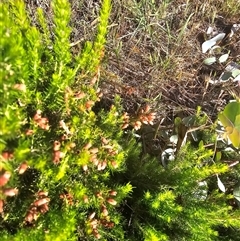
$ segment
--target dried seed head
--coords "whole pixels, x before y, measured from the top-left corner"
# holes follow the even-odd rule
[[[36,211],[32,213],[33,215],[33,220],[37,220],[38,216],[38,213]]]

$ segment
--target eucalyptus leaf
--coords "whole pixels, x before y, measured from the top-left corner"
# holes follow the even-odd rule
[[[189,115],[191,116],[184,117],[182,120],[183,124],[188,127],[189,127],[193,126],[196,120],[196,116],[194,115]]]
[[[240,203],[240,185],[238,186],[236,186],[233,191],[234,198],[238,200]]]
[[[240,82],[240,75],[239,75],[232,81],[236,81]],[[240,86],[240,83],[239,84]]]
[[[192,137],[195,142],[199,141],[198,140],[198,136],[196,131],[192,131],[191,134]]]
[[[217,177],[217,182],[219,189],[223,192],[227,191],[226,190],[225,186],[224,185],[218,176]]]
[[[226,34],[225,33],[221,33],[211,39],[206,41],[202,44],[202,53],[205,53],[215,45],[216,45],[216,43],[224,38]]]
[[[202,62],[207,65],[211,65],[216,62],[216,57],[210,57],[206,59]]]
[[[225,129],[226,134],[232,143],[234,147],[239,148],[240,146],[240,103],[238,102],[230,102],[225,108],[223,112],[219,113],[218,117]]]
[[[220,77],[219,81],[220,80],[222,82],[228,81],[232,76],[232,72],[224,72]]]
[[[178,135],[172,135],[170,138],[170,142],[174,144],[177,144],[178,140]]]
[[[235,78],[240,75],[240,70],[238,69],[234,69],[232,72],[232,77]]]
[[[210,35],[213,31],[213,27],[209,26],[206,33],[208,34],[206,35]]]
[[[219,61],[221,63],[225,62],[228,58],[229,56],[229,54],[222,54],[224,55],[220,56]]]

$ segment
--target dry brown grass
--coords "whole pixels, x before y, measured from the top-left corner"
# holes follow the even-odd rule
[[[147,103],[151,105],[158,114],[157,120],[165,119],[165,123],[172,123],[174,117],[180,112],[194,113],[197,106],[202,106],[203,110],[214,120],[219,110],[221,110],[231,97],[222,85],[209,85],[207,81],[213,76],[219,77],[226,65],[203,66],[202,61],[206,56],[201,53],[201,45],[204,40],[204,33],[210,24],[220,31],[227,31],[228,27],[240,20],[240,3],[232,0],[208,0],[198,1],[176,0],[172,1],[146,0],[113,0],[109,31],[101,77],[101,86],[105,95],[104,103],[111,102],[115,94],[121,94],[125,110],[134,114],[139,107]],[[72,12],[71,26],[73,27],[72,42],[78,44],[74,46],[74,51],[80,51],[83,42],[93,38],[96,31],[100,1],[88,0],[71,0]],[[231,50],[230,61],[240,62],[240,41],[238,32],[232,40],[224,43],[226,51]],[[34,17],[37,5],[43,9],[51,22],[51,13],[50,0],[26,1],[32,16]]]

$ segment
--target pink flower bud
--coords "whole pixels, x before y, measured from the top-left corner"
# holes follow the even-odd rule
[[[59,141],[54,141],[53,148],[54,151],[59,151],[60,149],[61,144],[60,143]]]
[[[40,199],[34,202],[34,206],[38,206],[37,207],[47,203],[50,201],[50,198],[43,198],[41,199]]]
[[[0,199],[0,213],[4,212],[3,211],[3,209],[4,201]]]
[[[23,162],[23,164],[22,162],[18,169],[18,173],[21,175],[22,174],[26,171],[28,167],[27,162]]]
[[[88,166],[86,165],[83,165],[82,167],[84,172],[85,170],[85,173],[88,169]]]
[[[104,217],[108,216],[108,211],[106,207],[104,205],[102,208],[102,214]]]
[[[105,169],[107,165],[107,161],[105,160],[104,160],[101,165],[101,170],[104,170]]]
[[[93,231],[93,236],[94,234],[95,238],[100,239],[101,237],[101,236],[95,228]]]
[[[84,203],[88,203],[89,201],[87,196],[85,195],[84,194],[83,199]]]
[[[98,148],[93,148],[88,151],[92,154],[94,154],[98,153]]]
[[[95,217],[96,213],[94,212],[90,215],[89,215],[88,219],[91,220]]]
[[[25,134],[28,136],[32,135],[34,132],[34,131],[29,129],[27,130],[26,130]]]
[[[108,198],[107,201],[108,203],[114,206],[117,204],[117,201],[111,198]]]
[[[48,192],[44,191],[39,191],[37,194],[38,197],[43,196],[43,197],[47,197],[48,196]]]
[[[112,167],[116,169],[118,166],[118,165],[116,161],[111,161],[111,165],[114,166]]]
[[[110,192],[109,190],[109,195],[114,196],[118,195],[117,194],[117,191],[113,190],[111,190]]]
[[[129,125],[130,124],[126,123],[122,125],[121,129],[126,129]]]
[[[18,189],[14,188],[8,188],[4,189],[3,193],[7,196],[14,196],[18,194]]]
[[[87,143],[83,148],[83,149],[87,150],[93,145],[91,143]]]
[[[33,214],[34,213],[30,212],[26,215],[25,220],[25,221],[31,223],[33,220],[34,219]]]
[[[6,183],[7,185],[7,183],[9,180],[11,176],[11,173],[7,171],[5,171],[3,175],[0,176],[0,186],[4,186]]]
[[[26,85],[24,84],[16,84],[13,86],[15,87],[13,88],[21,91],[26,92]]]

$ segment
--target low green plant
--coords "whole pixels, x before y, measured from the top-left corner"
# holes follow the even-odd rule
[[[120,178],[120,182],[130,181],[134,188],[131,197],[127,199],[126,208],[128,211],[128,229],[130,240],[224,240],[224,238],[230,240],[237,240],[240,233],[240,221],[239,217],[240,211],[237,203],[239,186],[239,154],[232,152],[222,150],[221,155],[219,158],[217,152],[221,150],[220,141],[218,143],[214,125],[207,127],[208,118],[198,108],[197,115],[183,118],[183,124],[189,124],[192,120],[191,126],[195,131],[197,140],[193,140],[189,134],[186,143],[180,149],[173,160],[169,160],[167,165],[163,168],[159,162],[159,158],[152,158],[151,156],[143,155],[137,147],[138,144],[133,142],[129,145],[132,149],[126,161],[127,167],[125,179]],[[136,158],[136,156],[142,156],[142,158]]]
[[[38,28],[32,24],[27,14],[23,1],[6,1],[1,3],[0,23],[1,27],[1,99],[1,123],[0,127],[1,141],[0,192],[1,216],[0,227],[2,240],[74,240],[81,239],[93,240],[100,237],[107,238],[116,237],[123,240],[123,232],[117,227],[121,225],[122,219],[116,208],[123,199],[131,193],[132,188],[131,184],[119,185],[111,178],[113,173],[123,171],[125,154],[122,149],[119,141],[123,133],[121,129],[122,122],[121,110],[118,97],[108,112],[101,111],[93,112],[94,104],[99,101],[102,95],[97,86],[99,75],[99,64],[103,54],[111,5],[109,0],[103,1],[100,13],[98,30],[94,41],[86,43],[81,53],[77,56],[72,55],[70,49],[70,3],[65,0],[54,0],[52,3],[54,27],[51,34],[42,11],[38,8]]]

